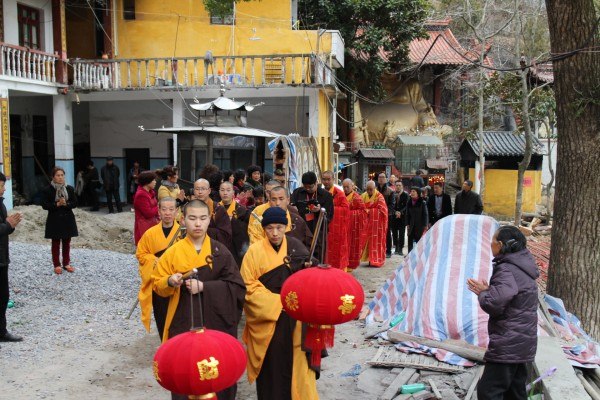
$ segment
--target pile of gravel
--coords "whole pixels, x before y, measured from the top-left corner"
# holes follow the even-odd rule
[[[11,242],[9,275],[11,291],[9,296],[15,303],[15,307],[7,310],[8,330],[25,338],[22,343],[2,344],[1,358],[18,361],[36,361],[46,351],[59,349],[66,342],[82,348],[99,349],[115,345],[115,334],[125,339],[141,335],[145,332],[139,319],[139,307],[129,320],[124,319],[136,298],[140,283],[137,260],[134,255],[102,250],[71,249],[72,264],[77,270],[73,273],[54,274],[49,246]]]

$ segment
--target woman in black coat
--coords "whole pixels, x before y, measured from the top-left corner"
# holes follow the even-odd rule
[[[477,396],[479,400],[526,399],[527,363],[534,361],[537,345],[537,326],[538,290],[536,282],[539,274],[536,262],[526,246],[527,239],[516,226],[503,226],[494,234],[491,245],[493,256],[493,270],[489,284],[484,280],[467,279],[468,288],[477,295],[482,310],[489,314],[488,330],[489,340],[488,348],[484,356],[485,368],[477,387]]]
[[[406,215],[406,220],[408,244],[408,251],[410,252],[413,247],[413,243],[417,243],[427,230],[428,226],[428,211],[426,201],[421,196],[421,190],[417,187],[412,187],[410,191],[410,197],[408,200],[405,213]]]
[[[70,242],[72,237],[78,236],[78,231],[74,214],[72,209],[77,207],[77,201],[74,188],[65,184],[65,170],[59,167],[55,167],[51,172],[52,180],[49,186],[43,191],[42,202],[42,206],[48,213],[45,230],[45,238],[52,240],[52,257],[55,274],[62,274],[63,268],[69,272],[74,272],[75,269],[70,265]],[[62,255],[63,263],[60,262],[60,251],[62,241]]]

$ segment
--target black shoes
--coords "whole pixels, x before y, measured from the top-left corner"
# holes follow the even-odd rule
[[[386,253],[386,258],[391,258],[391,253]]]
[[[2,336],[0,336],[0,342],[19,342],[23,340],[23,338],[19,336],[12,334],[9,331]]]

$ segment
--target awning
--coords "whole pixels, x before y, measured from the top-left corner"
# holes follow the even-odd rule
[[[212,110],[212,109],[229,111],[233,110],[248,111],[252,111],[255,107],[249,104],[246,101],[238,102],[225,97],[219,97],[212,101],[207,103],[193,104],[190,105],[191,108],[196,110],[203,111]]]
[[[397,140],[400,144],[406,145],[425,146],[442,146],[443,142],[440,138],[436,136],[426,135],[420,136],[402,135],[398,135]]]
[[[144,129],[144,131],[149,132],[173,134],[190,134],[210,132],[211,133],[217,133],[236,136],[258,137],[271,138],[282,136],[276,133],[259,129],[253,128],[235,126],[231,127],[211,126],[185,126],[183,127],[175,127]]]
[[[448,162],[447,160],[435,159],[427,159],[426,162],[427,168],[432,169],[448,169]]]

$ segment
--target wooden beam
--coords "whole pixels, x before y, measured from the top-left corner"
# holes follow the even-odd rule
[[[440,392],[432,379],[428,379],[427,381],[429,384],[431,388],[434,395],[435,395],[436,399],[442,399],[442,396]]]
[[[381,397],[382,400],[390,400],[394,399],[400,390],[401,386],[407,383],[410,379],[416,372],[416,370],[412,368],[404,368],[402,372],[395,378],[385,391]]]
[[[479,365],[477,373],[475,373],[474,378],[464,398],[464,400],[470,400],[473,395],[475,391],[480,378],[483,372],[484,367],[480,366]]]
[[[439,341],[420,337],[401,332],[390,330],[388,330],[387,334],[390,341],[394,343],[405,342],[405,341],[418,343],[425,346],[447,350],[467,359],[480,362],[484,362],[485,349],[476,346],[470,345],[462,341],[448,339],[444,341]]]

